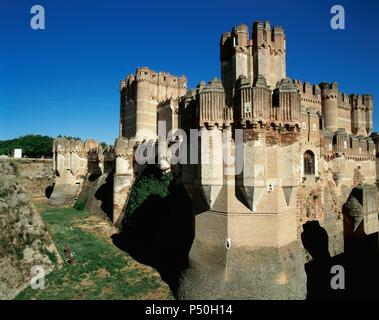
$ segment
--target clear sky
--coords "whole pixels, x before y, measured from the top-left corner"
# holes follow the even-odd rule
[[[118,133],[119,103],[119,81],[140,66],[148,66],[156,71],[166,71],[176,75],[186,75],[192,88],[202,80],[207,80],[220,75],[219,56],[219,39],[222,32],[231,30],[234,25],[245,23],[250,26],[254,20],[270,20],[272,25],[284,26],[287,38],[287,73],[290,77],[314,83],[325,81],[337,81],[341,91],[348,93],[370,93],[374,95],[374,129],[379,131],[379,21],[379,1],[373,0],[347,1],[235,0],[231,1],[217,0],[188,1],[108,0],[0,0],[0,140],[12,138],[29,133],[55,136],[61,134],[90,138],[113,143]],[[330,26],[330,7],[335,4],[342,4],[346,11],[346,29],[335,31]],[[44,5],[46,17],[46,30],[32,30],[30,26],[30,8],[36,4]]]

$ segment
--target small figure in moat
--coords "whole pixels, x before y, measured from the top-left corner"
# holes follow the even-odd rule
[[[74,254],[70,248],[69,246],[65,245],[64,253],[65,253],[68,259],[67,262],[72,265],[73,265],[77,262],[76,261]]]

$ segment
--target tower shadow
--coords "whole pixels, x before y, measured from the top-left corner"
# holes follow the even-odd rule
[[[379,299],[379,264],[378,233],[374,233],[369,235],[364,234],[362,225],[361,224],[353,234],[349,233],[345,236],[345,245],[344,260],[347,271],[347,298],[352,299]]]
[[[46,186],[45,193],[45,197],[48,199],[50,199],[51,195],[52,194],[54,189],[55,183],[53,183],[53,184],[47,187]]]
[[[130,254],[133,258],[139,262],[150,266],[154,268],[160,273],[162,280],[166,282],[175,296],[177,291],[179,278],[182,271],[188,267],[188,257],[194,236],[193,226],[192,203],[183,186],[178,185],[173,180],[169,187],[169,194],[163,198],[155,195],[151,195],[133,212],[132,216],[126,219],[123,224],[122,233],[112,235],[113,242],[116,246]]]
[[[353,242],[351,238],[345,239],[345,252],[341,254],[331,257],[328,249],[329,243],[329,238],[325,229],[320,226],[318,221],[309,221],[303,225],[303,232],[301,236],[304,247],[312,257],[312,261],[305,264],[305,270],[307,277],[307,300],[342,300],[379,299],[379,263],[378,240],[378,234],[356,236]],[[331,283],[332,279],[336,274],[332,272],[332,266],[339,266],[343,267],[344,273],[344,289],[333,290]]]
[[[113,216],[113,191],[114,175],[112,171],[111,173],[109,173],[106,179],[104,184],[101,186],[99,188],[95,193],[95,197],[96,199],[101,201],[101,205],[100,206],[101,210],[105,213],[110,220],[112,220]]]
[[[305,264],[305,270],[307,277],[307,300],[328,300],[334,298],[334,297],[330,283],[331,277],[330,271],[333,264],[328,248],[329,240],[326,230],[320,226],[318,221],[309,221],[303,225],[303,231],[301,235],[301,239],[304,247],[312,257],[312,261]]]

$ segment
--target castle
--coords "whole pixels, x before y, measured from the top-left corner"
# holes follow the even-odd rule
[[[177,143],[175,139],[169,141],[158,133],[158,121],[165,121],[167,131],[183,130],[190,146],[190,130],[197,129],[200,137],[199,164],[180,163],[180,181],[185,187],[193,202],[195,237],[190,254],[190,267],[183,273],[179,289],[180,298],[208,298],[303,299],[306,294],[304,264],[308,258],[301,242],[302,226],[308,221],[317,220],[329,235],[329,250],[332,256],[343,252],[348,237],[358,231],[367,235],[379,232],[377,195],[379,136],[372,132],[373,99],[371,95],[346,94],[340,91],[337,82],[314,84],[288,78],[286,67],[286,36],[282,27],[271,27],[269,22],[256,21],[250,33],[247,25],[242,24],[221,35],[220,43],[221,81],[215,78],[207,83],[202,82],[194,89],[187,89],[187,79],[161,72],[157,73],[146,67],[140,68],[120,82],[120,130],[110,157],[110,166],[114,172],[113,197],[113,219],[115,223],[120,219],[135,179],[144,168],[135,159],[136,150],[144,144],[166,144],[167,152]],[[75,145],[62,152],[63,142],[54,146],[56,170],[76,176],[76,183],[80,182],[76,165],[69,167],[75,154]],[[217,160],[213,154],[220,153],[222,141],[229,155],[235,155],[238,149],[242,157],[242,170],[237,171],[233,163]],[[95,150],[91,168],[103,163],[104,158]],[[235,143],[237,128],[242,132],[242,147],[237,147]],[[100,165],[100,174],[104,174],[104,165]],[[64,160],[63,153],[72,160]]]

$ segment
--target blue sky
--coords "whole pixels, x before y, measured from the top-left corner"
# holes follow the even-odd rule
[[[0,39],[0,140],[12,138],[29,133],[55,136],[61,134],[95,139],[112,143],[118,134],[119,102],[119,81],[139,66],[148,66],[154,70],[186,75],[192,88],[202,80],[207,80],[220,75],[219,56],[219,40],[221,33],[240,23],[251,25],[254,20],[270,20],[272,25],[283,25],[287,38],[287,73],[290,77],[317,83],[324,81],[338,81],[341,91],[349,93],[372,93],[374,97],[374,108],[379,98],[379,35],[379,1],[301,1],[207,0],[197,1],[61,0],[1,0]],[[346,30],[335,31],[330,26],[330,7],[335,4],[342,4],[346,11]],[[36,4],[44,5],[46,17],[46,30],[32,30],[30,26],[30,8]],[[379,130],[379,107],[374,112],[375,130]]]

